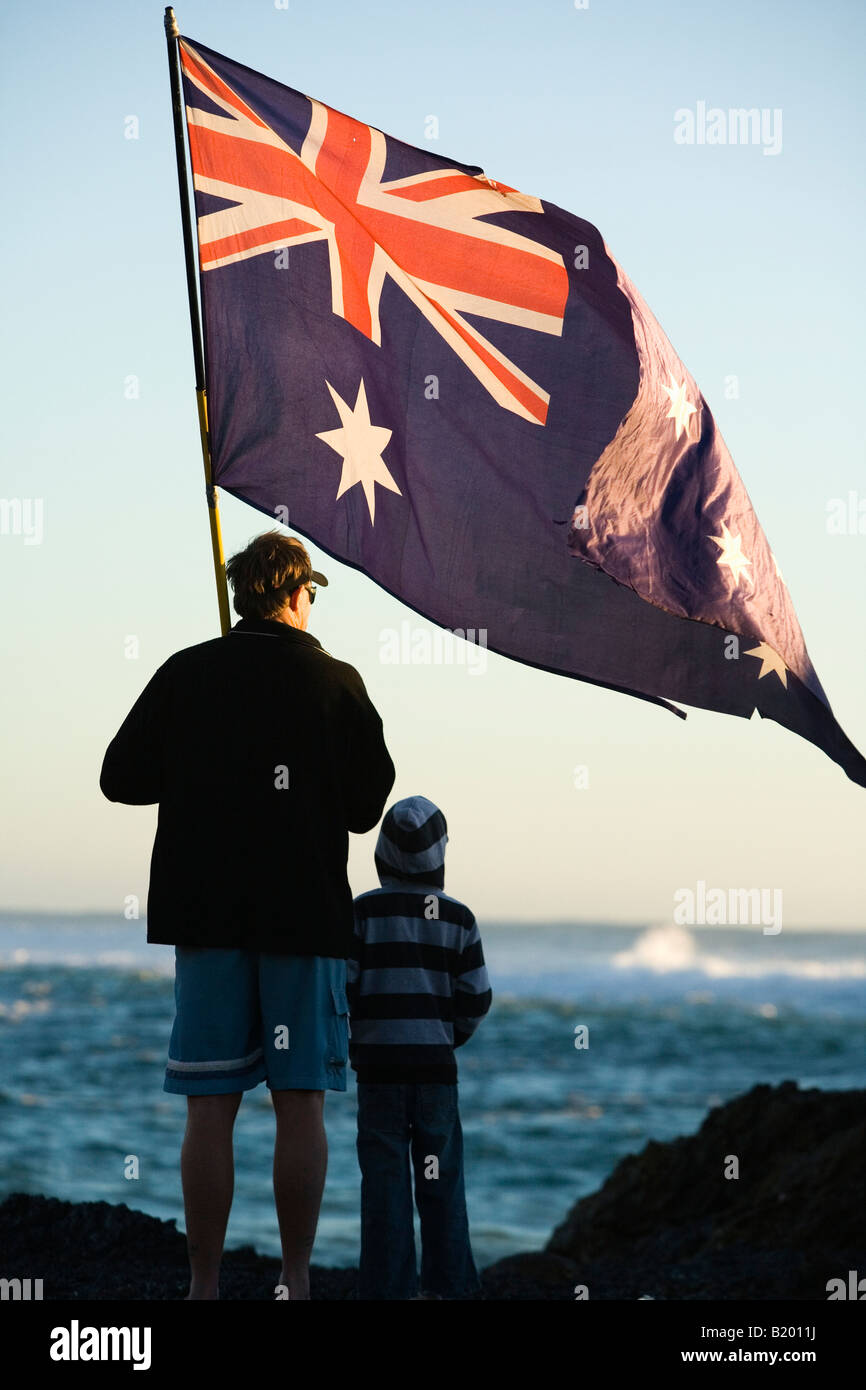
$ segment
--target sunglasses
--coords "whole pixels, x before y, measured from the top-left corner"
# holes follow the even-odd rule
[[[315,601],[317,590],[317,585],[310,583],[305,586],[309,593],[311,607]]]

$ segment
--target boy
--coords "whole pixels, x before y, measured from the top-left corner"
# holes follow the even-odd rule
[[[445,818],[434,804],[420,795],[398,801],[384,817],[374,857],[382,887],[355,898],[355,952],[346,964],[351,1024],[350,1061],[358,1076],[358,1154],[362,1177],[362,1230],[358,1298],[366,1300],[398,1300],[418,1298],[409,1153],[415,1175],[415,1199],[422,1229],[421,1298],[455,1299],[479,1296],[480,1283],[471,1252],[465,1200],[462,1133],[457,1104],[457,1070],[453,1050],[467,1041],[489,1009],[492,996],[475,917],[465,905],[444,893],[444,850],[448,838]]]

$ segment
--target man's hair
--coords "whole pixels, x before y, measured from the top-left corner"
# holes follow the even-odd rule
[[[233,588],[233,608],[242,619],[268,619],[283,608],[292,592],[312,580],[312,562],[303,544],[297,537],[287,537],[275,530],[255,537],[245,549],[232,557],[226,565],[226,575]]]

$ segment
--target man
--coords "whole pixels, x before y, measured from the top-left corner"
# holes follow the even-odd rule
[[[353,908],[347,876],[348,832],[363,833],[377,825],[395,776],[378,715],[355,668],[332,657],[306,629],[318,586],[327,585],[299,540],[274,532],[257,537],[226,566],[240,620],[227,635],[176,653],[154,674],[106,752],[99,785],[109,801],[160,805],[147,904],[148,941],[176,945],[176,1011],[164,1089],[189,1097],[181,1166],[191,1277],[189,1299],[218,1298],[219,1270],[233,1190],[232,1130],[242,1093],[266,1079],[276,1112],[274,1191],[283,1252],[281,1282],[291,1299],[309,1299],[309,1266],[328,1163],[323,1111],[325,1089],[346,1090],[347,1048],[346,959],[352,948]]]

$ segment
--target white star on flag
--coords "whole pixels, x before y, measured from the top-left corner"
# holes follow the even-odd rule
[[[373,525],[375,518],[375,483],[401,495],[400,491],[381,456],[392,435],[392,430],[371,424],[363,377],[360,381],[354,409],[344,401],[330,383],[326,383],[341,420],[341,427],[315,435],[343,457],[343,468],[336,500],[357,483],[362,485]]]
[[[662,385],[662,389],[668,396],[670,400],[670,408],[665,418],[673,418],[676,423],[676,437],[678,441],[683,430],[688,438],[690,414],[696,413],[696,407],[687,400],[686,393],[686,384],[685,380],[678,386],[673,374],[669,372],[671,386]]]
[[[741,535],[732,536],[723,520],[721,524],[723,536],[711,536],[707,537],[720,546],[722,553],[717,558],[717,562],[720,566],[725,565],[730,568],[733,581],[735,586],[739,585],[741,572],[751,565],[751,561],[746,558],[741,548]]]
[[[758,677],[759,680],[773,671],[778,675],[784,687],[787,688],[787,669],[780,655],[766,643],[761,642],[759,646],[745,653],[761,660],[762,664]]]

